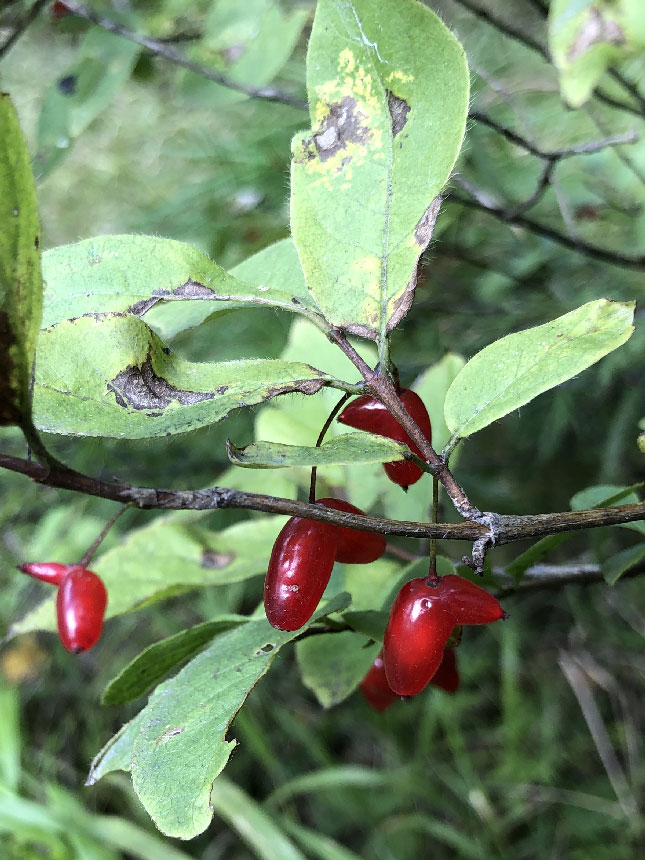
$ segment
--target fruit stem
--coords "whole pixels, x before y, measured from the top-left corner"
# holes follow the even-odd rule
[[[316,442],[315,447],[320,447],[329,428],[332,422],[340,410],[346,402],[352,395],[349,393],[345,393],[332,409],[323,426]],[[313,466],[311,470],[311,474],[309,496],[309,504],[315,503],[316,491],[317,466]]]
[[[127,503],[119,508],[116,513],[112,516],[96,539],[83,556],[78,564],[82,567],[87,567],[91,561],[98,548],[103,541],[114,524],[127,509],[134,506],[134,503]]]
[[[439,579],[436,566],[437,541],[434,536],[430,541],[429,563],[428,584],[434,586],[438,585]],[[433,489],[432,512],[431,523],[437,523],[438,519],[438,509],[439,487],[438,480],[434,475],[432,479]]]

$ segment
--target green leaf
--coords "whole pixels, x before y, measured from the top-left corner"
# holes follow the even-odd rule
[[[623,303],[600,299],[586,304],[548,323],[504,337],[485,348],[468,362],[450,387],[445,402],[445,420],[452,433],[459,438],[469,436],[530,401],[540,394],[573,377],[627,341],[633,332],[634,302]]]
[[[5,683],[0,689],[0,784],[14,792],[19,785],[21,773],[21,742],[20,719],[20,708],[17,689]]]
[[[573,536],[573,532],[563,532],[558,534],[550,535],[541,539],[536,542],[528,549],[517,556],[506,568],[506,572],[513,577],[516,586],[528,568],[535,564],[547,554],[555,549]]]
[[[148,314],[155,305],[180,301],[186,305],[179,324],[171,319],[177,308],[172,306],[157,318],[162,320],[164,336],[169,337],[181,330],[198,324],[210,316],[243,306],[268,306],[296,312],[312,305],[302,282],[302,275],[291,239],[276,243],[237,267],[238,277],[228,273],[200,251],[185,243],[160,237],[137,235],[107,235],[55,248],[42,255],[45,286],[43,327],[87,314],[126,312],[138,317]],[[242,282],[243,272],[252,276],[251,284]],[[288,290],[277,289],[266,282],[284,285]],[[295,292],[289,292],[292,283]]]
[[[611,585],[615,584],[625,572],[638,563],[645,559],[645,542],[627,548],[604,562],[602,566],[603,575],[606,582]]]
[[[127,772],[131,771],[131,753],[135,738],[141,726],[144,711],[140,711],[135,717],[125,724],[121,728],[105,745],[97,754],[92,762],[85,785],[89,786],[93,785],[100,779],[108,774],[119,770]]]
[[[278,820],[283,828],[290,835],[312,856],[321,860],[362,860],[359,856],[334,840],[323,834],[302,826],[286,816],[281,816]]]
[[[383,640],[389,616],[389,610],[363,610],[353,611],[354,610],[343,613],[343,619],[354,631],[381,643]]]
[[[38,124],[37,149],[35,160],[38,176],[42,179],[55,168],[67,154],[73,142],[113,100],[129,78],[141,50],[140,46],[130,41],[95,27],[89,30],[83,38],[78,51],[78,57],[74,65],[52,84],[45,95]]]
[[[296,655],[301,678],[304,685],[312,691],[323,708],[329,708],[340,703],[352,694],[366,674],[380,649],[380,645],[376,643],[369,644],[369,639],[350,631],[344,631],[339,633],[322,634],[303,639],[296,644]]]
[[[174,678],[157,687],[143,713],[142,722],[132,750],[132,778],[136,793],[159,829],[167,835],[188,839],[200,834],[210,823],[212,812],[210,799],[214,781],[227,762],[235,743],[225,739],[230,723],[259,679],[267,672],[279,648],[301,634],[305,628],[292,632],[275,631],[265,619],[257,619],[217,637],[211,646],[195,658]],[[349,595],[338,595],[335,599],[316,612],[310,624],[331,612],[342,610],[347,604]]]
[[[191,363],[173,355],[142,320],[123,314],[105,314],[66,321],[42,331],[39,339],[34,401],[35,422],[40,429],[54,433],[124,438],[143,438],[187,432],[220,421],[236,408],[253,405],[287,392],[316,393],[330,378],[306,364],[270,360],[246,360],[216,363]]]
[[[106,687],[102,696],[102,705],[120,705],[131,701],[156,686],[170,671],[182,662],[192,657],[217,635],[247,621],[247,616],[221,616],[212,621],[193,626],[148,647],[129,663]]]
[[[190,860],[193,856],[186,853],[169,844],[167,840],[148,832],[125,818],[103,815],[93,815],[88,822],[94,836],[103,844],[108,844],[130,856],[142,860]]]
[[[106,619],[146,606],[156,601],[200,587],[227,584],[265,573],[273,544],[278,533],[285,521],[285,517],[267,517],[245,520],[218,532],[212,532],[191,521],[203,518],[204,514],[175,514],[154,519],[150,525],[130,532],[123,543],[100,556],[92,566],[105,583],[109,596]],[[56,630],[55,593],[48,590],[48,598],[11,628],[10,635],[37,630]]]
[[[307,9],[294,9],[284,12],[274,0],[249,0],[242,4],[235,0],[218,0],[210,5],[210,10],[205,22],[203,46],[199,46],[194,53],[195,58],[211,65],[235,81],[257,87],[267,85],[286,63],[294,50],[309,13]],[[242,93],[207,82],[212,100],[218,105],[228,104],[249,98]]]
[[[382,788],[393,783],[398,774],[357,765],[338,765],[311,772],[295,777],[277,788],[267,799],[267,806],[274,807],[281,805],[298,795],[314,793],[321,791],[331,791],[335,792],[344,787],[348,787],[372,789]]]
[[[229,441],[227,445],[228,456],[232,463],[249,468],[276,468],[294,466],[350,465],[380,463],[403,460],[409,451],[406,445],[384,437],[364,432],[352,432],[328,439],[319,448],[259,441],[243,447],[237,447]]]
[[[380,606],[390,593],[393,585],[398,579],[403,568],[401,563],[390,558],[383,557],[368,565],[361,564],[355,565],[347,564],[343,565],[344,575],[342,590],[348,591],[352,596],[352,611],[360,611],[370,609],[376,606]]]
[[[42,300],[42,286],[40,264],[40,226],[30,158],[16,112],[8,95],[0,92],[0,425],[28,423],[31,410],[30,401],[31,381],[37,335],[40,321]]]
[[[616,485],[596,485],[580,491],[573,496],[570,501],[571,510],[581,510],[627,504],[635,504],[639,502],[640,498],[636,491],[644,486],[643,482],[627,487]],[[645,522],[641,521],[615,524],[619,527],[626,528],[645,534]]]
[[[335,325],[369,338],[381,338],[405,316],[413,298],[417,260],[429,242],[439,206],[439,193],[449,177],[463,141],[468,104],[468,72],[462,47],[434,13],[416,0],[356,0],[352,3],[319,0],[307,56],[307,79],[311,132],[297,134],[292,143],[291,222],[293,235],[311,295],[326,318]]]
[[[631,55],[639,53],[645,43],[645,21],[641,0],[553,0],[550,6],[548,24],[549,49],[560,75],[560,85],[563,99],[572,107],[578,107],[588,100],[601,77],[610,66],[615,65]]]
[[[251,849],[256,856],[262,860],[306,860],[305,856],[300,852],[277,824],[276,820],[237,786],[225,777],[221,776],[214,783],[211,795],[211,803],[213,812],[226,821],[229,825]]]

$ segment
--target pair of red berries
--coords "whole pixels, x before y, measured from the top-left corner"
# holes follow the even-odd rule
[[[424,578],[413,579],[404,585],[393,603],[384,639],[384,647],[360,685],[364,697],[375,710],[383,711],[390,706],[397,697],[417,695],[429,683],[451,693],[457,691],[459,679],[454,648],[446,647],[456,625],[486,624],[507,617],[496,598],[479,586],[456,575],[446,575],[434,583]]]
[[[104,585],[98,574],[79,565],[68,565],[52,562],[48,563],[25,563],[19,569],[39,580],[58,586],[56,606],[58,631],[63,646],[72,653],[79,653],[89,650],[97,643],[101,635],[108,595]]]
[[[377,711],[382,712],[389,708],[399,697],[391,688],[387,680],[382,651],[374,661],[367,674],[360,685],[361,693],[370,706]],[[459,687],[460,680],[457,665],[455,650],[450,647],[446,647],[443,654],[442,662],[429,683],[434,686],[439,688],[450,694],[454,693]]]
[[[412,696],[422,691],[442,665],[445,647],[456,625],[479,625],[486,624],[508,617],[496,598],[481,587],[459,576],[450,574],[441,578],[436,582],[423,578],[414,579],[406,583],[399,592],[392,606],[384,638],[383,661],[388,684],[394,693],[401,696]]]
[[[265,611],[269,622],[278,629],[292,631],[299,629],[307,622],[315,610],[329,581],[334,562],[357,564],[374,562],[385,551],[385,539],[383,535],[355,530],[295,517],[289,520],[280,533],[274,545],[265,581],[264,596]],[[406,443],[414,453],[421,456],[421,452],[398,422],[380,402],[369,396],[356,397],[337,417],[341,423]],[[431,428],[428,413],[420,397],[410,389],[400,389],[399,394],[404,405],[427,439],[431,441]],[[394,462],[384,464],[385,471],[394,482],[406,488],[417,481],[423,473],[416,464],[408,462]],[[325,498],[316,502],[332,509],[363,515],[362,511],[348,503],[337,499]]]
[[[279,630],[294,631],[303,626],[313,614],[329,581],[335,561],[352,564],[372,563],[385,552],[385,537],[377,533],[360,531],[293,516],[284,526],[274,544],[265,581],[264,600],[266,615],[271,625]],[[364,512],[344,500],[324,497],[316,502],[331,509],[364,516]]]
[[[412,452],[423,459],[422,453],[407,433],[382,403],[369,396],[360,396],[345,407],[338,417],[339,422],[351,427],[381,435],[406,444]],[[399,389],[398,394],[407,411],[417,424],[428,442],[431,443],[431,425],[429,416],[425,406],[419,395],[409,389]],[[384,464],[384,469],[390,480],[406,489],[421,478],[423,472],[414,462],[398,461]]]

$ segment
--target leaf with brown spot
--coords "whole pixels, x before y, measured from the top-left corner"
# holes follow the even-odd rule
[[[335,383],[330,376],[304,363],[262,359],[206,363],[188,362],[167,351],[163,343],[140,318],[119,314],[94,314],[63,322],[42,331],[39,339],[34,396],[34,421],[44,431],[64,434],[124,438],[143,438],[188,432],[224,419],[233,409],[257,404],[284,393],[314,394],[324,385]]]
[[[439,194],[449,177],[462,143],[467,115],[469,82],[464,52],[460,44],[434,13],[416,0],[355,0],[343,4],[333,0],[319,0],[308,50],[307,76],[311,129],[296,135],[292,142],[291,227],[311,296],[326,318],[336,326],[370,339],[381,339],[405,317],[413,298],[417,260],[430,240],[439,205]]]
[[[283,240],[258,253],[228,273],[200,251],[185,243],[156,236],[134,235],[107,235],[55,248],[42,255],[45,286],[43,327],[93,313],[112,313],[125,312],[154,321],[155,328],[166,338],[197,325],[210,316],[241,307],[268,306],[301,313],[310,308],[311,302],[305,290],[299,263],[291,240]]]
[[[590,98],[596,86],[609,67],[618,67],[624,60],[641,55],[645,46],[645,18],[642,0],[590,0],[582,4],[575,0],[552,0],[549,10],[548,27],[549,49],[560,77],[560,86],[562,97],[570,107],[579,107]]]
[[[40,265],[40,226],[30,158],[17,116],[8,94],[1,93],[0,98],[0,425],[25,424],[30,421],[31,379],[42,304],[42,283]]]

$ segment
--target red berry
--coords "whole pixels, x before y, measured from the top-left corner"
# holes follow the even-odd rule
[[[52,562],[48,563],[42,562],[40,563],[26,563],[19,567],[19,570],[39,580],[58,586],[60,585],[64,577],[73,566]]]
[[[387,681],[382,654],[382,653],[377,656],[364,679],[360,683],[359,687],[364,698],[372,708],[380,712],[384,711],[399,697],[391,689]]]
[[[338,416],[338,421],[348,426],[380,435],[405,443],[417,456],[422,456],[419,449],[398,422],[382,403],[369,396],[361,396],[350,402]],[[431,443],[431,424],[426,408],[421,399],[415,392],[409,389],[400,389],[399,394],[406,409],[418,425],[426,439]],[[406,461],[397,461],[384,464],[385,472],[392,481],[406,488],[419,480],[423,472],[416,464]]]
[[[336,560],[342,563],[357,564],[371,563],[381,557],[385,551],[386,541],[385,536],[374,532],[361,531],[339,526],[332,526],[337,541]],[[322,498],[316,502],[330,509],[361,515],[365,514],[360,509],[343,500],[331,498]]]
[[[335,560],[337,544],[334,527],[327,524],[296,517],[288,520],[275,541],[269,564],[264,587],[264,602],[267,618],[272,626],[281,630],[294,631],[303,626],[314,612],[328,583]]]
[[[472,625],[487,624],[505,618],[506,614],[495,597],[478,585],[459,576],[450,574],[442,577],[436,590],[446,608],[450,610],[454,616],[455,623]]]
[[[457,691],[460,681],[457,667],[456,656],[454,649],[446,647],[444,651],[441,664],[429,683],[451,694]]]
[[[56,19],[60,19],[70,14],[70,10],[65,2],[62,2],[62,0],[56,0],[50,8],[50,13],[52,18]]]
[[[59,636],[64,647],[72,653],[79,653],[90,649],[97,643],[101,635],[104,615],[107,603],[107,593],[101,578],[94,572],[78,566],[71,566],[60,585],[57,596],[57,616]]]
[[[393,691],[399,695],[408,696],[417,694],[426,686],[437,670],[442,660],[444,647],[455,625],[455,620],[451,612],[447,609],[436,588],[429,586],[425,578],[417,578],[410,581],[403,586],[393,604],[385,634],[383,654],[387,680]]]

